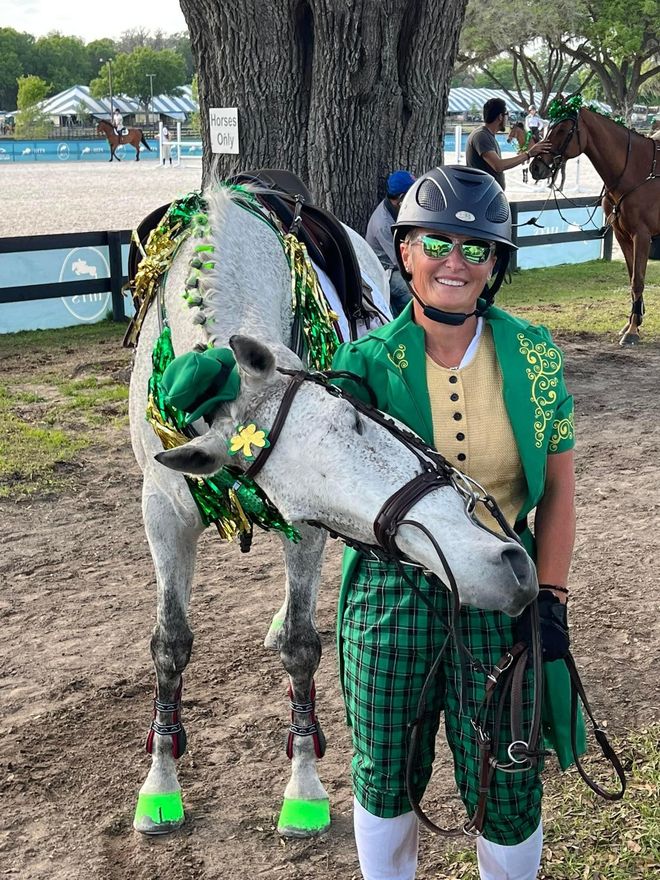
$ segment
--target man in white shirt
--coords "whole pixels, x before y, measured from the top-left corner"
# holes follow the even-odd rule
[[[123,117],[119,109],[115,108],[112,117],[114,127],[117,135],[121,136],[123,128]]]

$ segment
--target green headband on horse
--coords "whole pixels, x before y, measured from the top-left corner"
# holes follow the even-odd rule
[[[579,111],[583,108],[599,114],[611,119],[618,124],[625,126],[626,124],[625,119],[620,116],[612,116],[611,114],[601,110],[595,103],[585,103],[582,94],[576,94],[565,98],[560,95],[554,98],[548,106],[547,115],[550,121],[555,124],[566,119],[570,119],[577,118]]]

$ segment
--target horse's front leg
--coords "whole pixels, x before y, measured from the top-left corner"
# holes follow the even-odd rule
[[[284,617],[281,627],[276,627],[276,638],[283,664],[289,676],[291,720],[286,752],[292,763],[291,777],[284,793],[284,799],[278,822],[278,830],[281,835],[289,837],[305,837],[320,834],[330,827],[329,798],[318,776],[316,762],[325,753],[325,739],[316,715],[315,705],[314,674],[319,664],[321,655],[321,643],[314,621],[323,552],[326,536],[320,530],[305,525],[300,528],[304,540],[300,544],[285,543],[285,555],[287,589]]]
[[[639,343],[640,339],[639,328],[643,320],[644,310],[643,294],[645,283],[645,275],[650,248],[650,233],[643,228],[637,230],[632,237],[632,257],[631,290],[632,307],[628,329],[622,336],[620,340],[620,346],[633,345]]]
[[[193,636],[187,622],[187,612],[193,577],[197,540],[203,528],[196,511],[185,494],[188,490],[182,480],[171,496],[145,479],[143,491],[143,518],[156,572],[157,586],[157,621],[151,638],[151,650],[156,672],[156,690],[152,723],[145,748],[152,757],[151,769],[139,793],[133,828],[146,834],[163,834],[183,825],[184,815],[181,793],[176,770],[176,761],[186,750],[186,736],[181,720],[182,674],[190,658]]]

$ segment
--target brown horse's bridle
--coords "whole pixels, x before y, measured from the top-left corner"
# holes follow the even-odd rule
[[[479,750],[479,797],[474,814],[462,828],[467,835],[479,836],[483,831],[491,782],[496,771],[510,773],[525,772],[534,767],[545,753],[542,746],[541,729],[543,698],[543,676],[539,613],[536,601],[530,605],[531,646],[519,641],[489,670],[469,652],[460,635],[459,618],[461,607],[456,580],[444,554],[435,538],[424,525],[406,517],[409,510],[427,494],[442,486],[452,486],[464,500],[466,512],[475,525],[503,540],[504,536],[486,527],[474,515],[478,503],[484,504],[507,537],[521,545],[519,537],[508,524],[496,502],[479,484],[452,466],[439,452],[377,409],[373,391],[361,377],[346,371],[309,372],[278,368],[279,373],[291,377],[269,432],[270,445],[261,450],[245,474],[252,480],[264,466],[277,442],[297,392],[306,381],[319,385],[329,394],[348,401],[361,414],[385,428],[418,458],[422,470],[384,502],[374,522],[375,544],[365,544],[329,529],[330,535],[373,558],[395,564],[401,576],[435,617],[447,635],[423,686],[415,719],[409,724],[410,736],[406,776],[407,793],[413,810],[424,826],[437,833],[452,834],[456,832],[439,827],[426,816],[415,793],[414,773],[429,687],[435,678],[446,647],[453,637],[460,660],[459,678],[462,704],[464,671],[468,665],[487,675],[484,695],[475,717],[471,720]],[[623,770],[603,731],[594,719],[570,652],[565,659],[571,678],[571,720],[573,753],[578,771],[590,788],[606,799],[617,800],[623,796],[626,782]],[[396,544],[397,531],[404,525],[421,530],[432,544],[445,570],[448,584],[433,575],[428,576],[450,590],[453,602],[449,625],[442,619],[434,605],[410,577],[404,566],[423,567],[404,557]],[[579,761],[576,738],[578,695],[589,717],[602,752],[612,765],[621,783],[620,791],[610,792],[603,789],[586,774]],[[522,732],[523,684],[526,669],[532,663],[534,698],[532,718],[527,735]],[[508,748],[508,761],[502,762],[497,758],[507,697],[510,703],[511,744]],[[372,402],[371,407],[330,382],[337,379],[349,380],[364,386]],[[492,702],[497,687],[500,691],[499,706],[492,719]],[[325,528],[320,522],[309,521],[311,525]]]
[[[535,161],[547,168],[553,178],[559,169],[564,159],[564,155],[567,148],[574,135],[577,136],[578,148],[581,152],[580,136],[578,118],[577,114],[571,118],[571,127],[558,149],[551,150],[552,157],[549,163],[545,161],[543,152],[535,157]],[[555,126],[566,120],[561,119],[557,122],[549,130],[547,137]]]

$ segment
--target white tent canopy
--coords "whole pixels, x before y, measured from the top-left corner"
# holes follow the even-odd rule
[[[509,112],[520,113],[522,108],[518,103],[513,101],[504,91],[494,89],[457,87],[451,88],[449,93],[448,108],[448,113],[465,113],[476,109],[480,114],[484,104],[491,98],[500,98],[504,100]]]
[[[502,90],[482,88],[472,88],[459,87],[450,89],[448,104],[448,113],[464,113],[472,111],[476,108],[480,114],[485,102],[492,98],[500,98],[505,101],[508,111],[515,113],[527,112],[529,105],[520,103],[511,99],[507,93]],[[603,112],[611,112],[611,108],[603,102],[594,101],[589,103],[593,103]],[[541,93],[534,93],[534,104],[538,108],[542,99]]]
[[[110,99],[106,98],[97,99],[92,97],[88,85],[75,85],[40,103],[40,110],[47,116],[68,116],[86,114],[109,120],[111,114]],[[181,90],[181,95],[177,97],[165,95],[154,96],[153,101],[149,101],[149,113],[160,114],[182,121],[191,113],[197,110],[197,104],[193,101],[191,86],[184,86]],[[120,112],[128,115],[144,111],[143,107],[136,99],[122,95],[113,95],[113,105],[119,108]]]
[[[95,99],[90,95],[89,86],[76,85],[42,102],[40,106],[43,113],[49,116],[66,116],[86,114],[101,118],[109,119],[111,113],[110,102],[108,98]],[[480,114],[484,103],[491,98],[500,98],[504,100],[509,112],[517,113],[526,112],[528,106],[523,106],[509,97],[504,91],[495,89],[457,87],[449,90],[448,110],[450,114],[464,113],[476,110]],[[198,104],[192,99],[192,86],[183,86],[180,96],[157,95],[149,103],[149,112],[158,115],[165,115],[176,120],[184,121],[187,116],[199,109]],[[113,95],[113,104],[118,107],[123,114],[134,114],[145,110],[136,99],[122,95]],[[609,106],[600,102],[594,102],[602,111],[611,112]],[[536,107],[541,102],[541,93],[537,93],[535,97]]]

